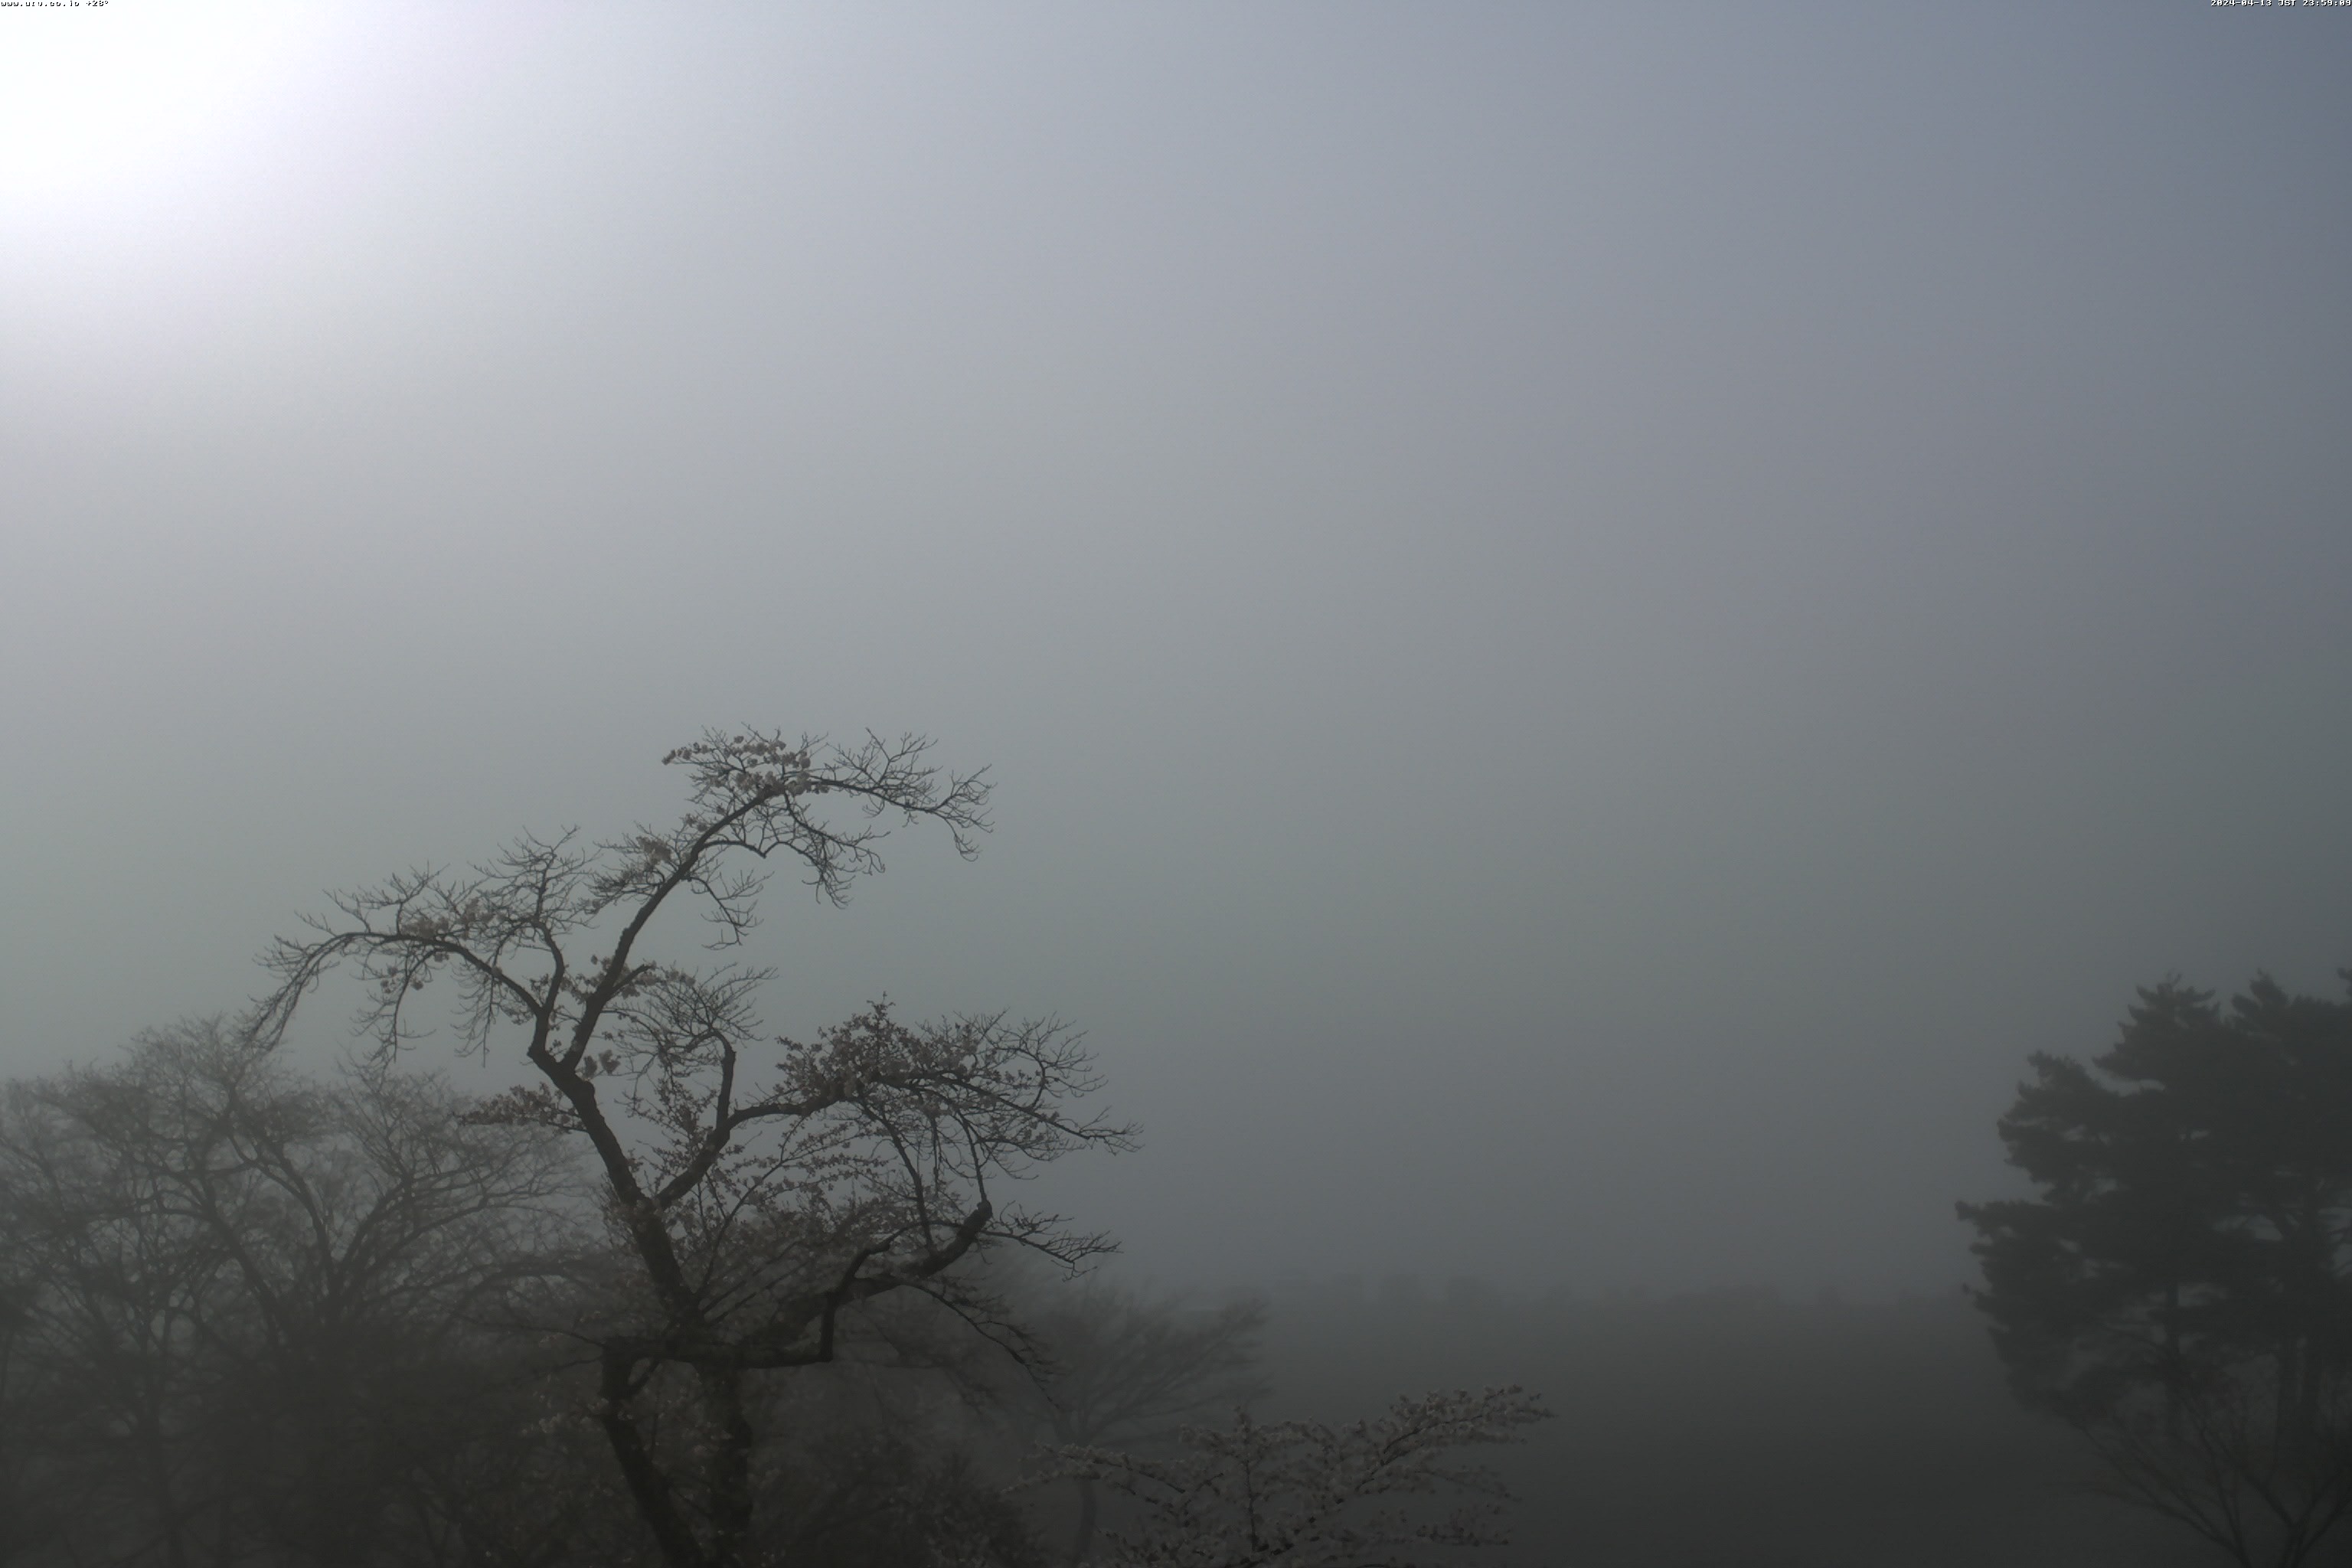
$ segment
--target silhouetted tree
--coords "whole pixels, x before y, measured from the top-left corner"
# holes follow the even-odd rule
[[[1207,1410],[1245,1405],[1265,1391],[1255,1373],[1256,1338],[1266,1321],[1264,1304],[1248,1300],[1209,1310],[1192,1308],[1177,1297],[1154,1298],[1091,1279],[1028,1299],[1023,1317],[1041,1349],[1045,1374],[1036,1385],[1047,1430],[1056,1447],[1123,1447],[1160,1443],[1173,1436],[1178,1422]],[[1068,1558],[1077,1563],[1091,1551],[1099,1516],[1097,1484],[1091,1476],[1073,1473],[1079,1497]]]
[[[2043,1054],[2000,1129],[2011,1160],[2039,1189],[2036,1198],[1959,1205],[1976,1229],[1985,1283],[1978,1296],[2014,1386],[2026,1402],[2063,1417],[2089,1437],[2124,1495],[2187,1526],[2246,1564],[2302,1564],[2352,1508],[2352,1005],[2293,995],[2261,976],[2224,1011],[2207,994],[2172,981],[2140,993],[2115,1046],[2090,1065]]]
[[[387,1058],[411,1037],[419,991],[438,977],[453,984],[463,1047],[486,1052],[503,1030],[517,1039],[533,1079],[483,1107],[485,1118],[561,1128],[591,1147],[610,1226],[630,1272],[598,1316],[579,1325],[600,1366],[595,1417],[645,1524],[672,1568],[735,1568],[752,1554],[761,1446],[750,1379],[834,1359],[845,1311],[891,1290],[924,1289],[989,1319],[950,1270],[991,1243],[1017,1243],[1071,1264],[1105,1245],[1050,1217],[998,1206],[993,1184],[1076,1148],[1124,1142],[1128,1131],[1073,1108],[1097,1086],[1088,1056],[1063,1025],[990,1015],[908,1026],[879,1003],[803,1044],[769,1035],[755,1010],[768,971],[648,957],[657,915],[698,910],[716,950],[738,945],[752,927],[765,865],[793,865],[820,897],[841,903],[856,876],[879,869],[880,816],[940,823],[968,857],[984,823],[985,781],[929,767],[920,738],[837,746],[771,733],[709,734],[664,759],[687,773],[688,806],[676,826],[596,844],[527,837],[470,872],[418,871],[343,897],[307,939],[280,942],[268,959],[280,983],[256,1014],[261,1038],[283,1029],[299,998],[341,962],[353,963],[373,993],[360,1024]]]
[[[0,1116],[0,1234],[20,1282],[11,1363],[21,1361],[47,1384],[39,1463],[70,1560],[173,1564],[247,1560],[355,1565],[394,1559],[387,1526],[410,1464],[435,1450],[466,1389],[441,1373],[467,1332],[466,1314],[535,1257],[558,1182],[558,1157],[546,1135],[460,1125],[460,1100],[437,1082],[362,1073],[331,1084],[297,1079],[251,1039],[207,1022],[144,1037],[119,1067],[10,1086]]]

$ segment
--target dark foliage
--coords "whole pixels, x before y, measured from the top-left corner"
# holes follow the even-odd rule
[[[2115,1046],[2090,1065],[2042,1055],[2000,1129],[2011,1162],[2038,1189],[2034,1198],[1960,1206],[1976,1230],[1986,1285],[1978,1297],[2018,1394],[2082,1430],[2127,1495],[2190,1528],[2242,1563],[2303,1564],[2352,1510],[2352,1004],[2291,995],[2263,976],[2227,1007],[2174,981],[2142,992]]]

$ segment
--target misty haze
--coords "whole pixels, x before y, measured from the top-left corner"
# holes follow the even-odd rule
[[[80,3],[0,9],[0,1568],[646,1568],[2105,1565],[2352,1564],[2352,7],[2306,5],[949,6]]]

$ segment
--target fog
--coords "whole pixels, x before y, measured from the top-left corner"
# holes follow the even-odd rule
[[[1971,1268],[1953,1200],[2011,1191],[1994,1128],[2032,1050],[2098,1051],[2137,986],[2172,972],[2227,990],[2259,970],[2329,994],[2352,952],[2352,9],[2165,5],[756,8],[568,5],[196,8],[115,5],[0,11],[0,1051],[12,1073],[102,1060],[139,1029],[237,1006],[266,985],[252,956],[334,888],[483,856],[525,828],[614,832],[680,809],[662,753],[709,725],[932,734],[949,763],[992,766],[996,826],[974,864],[915,829],[841,911],[780,883],[758,940],[776,1029],[803,1033],[885,992],[908,1011],[1054,1011],[1084,1026],[1142,1148],[1055,1170],[1050,1202],[1122,1237],[1133,1269],[1204,1286],[1411,1273],[1540,1288],[1948,1293]],[[316,1008],[295,1047],[323,1063],[348,1047],[336,1008]],[[443,1058],[463,1087],[499,1088],[520,1064]]]

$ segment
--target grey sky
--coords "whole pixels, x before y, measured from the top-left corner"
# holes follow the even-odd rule
[[[768,7],[425,5],[244,11],[116,5],[0,14],[0,1054],[35,1071],[255,989],[250,955],[327,888],[484,852],[524,826],[616,827],[673,810],[658,755],[707,723],[932,731],[949,760],[995,764],[1000,829],[973,867],[917,834],[845,914],[779,891],[767,929],[779,1028],[806,1029],[885,988],[914,1009],[1058,1010],[1088,1026],[1146,1150],[1057,1178],[1055,1201],[1126,1236],[1141,1267],[1203,1280],[1414,1269],[1531,1283],[1949,1288],[1968,1266],[1950,1202],[2001,1184],[1993,1125],[2031,1049],[2097,1050],[2134,986],[2168,970],[2232,987],[2259,964],[2313,990],[2352,956],[2352,9],[2129,5]]]

